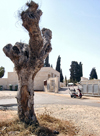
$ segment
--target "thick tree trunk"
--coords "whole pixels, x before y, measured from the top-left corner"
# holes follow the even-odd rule
[[[34,81],[32,72],[26,69],[23,69],[19,72],[18,77],[18,90],[19,90],[17,94],[18,111],[19,118],[22,122],[23,121],[28,124],[35,123],[37,122],[37,120],[34,110],[34,88],[33,90],[34,84],[33,86],[34,82],[32,81]]]
[[[29,45],[28,45],[24,43],[20,43],[18,42],[13,46],[10,44],[6,45],[3,49],[3,50],[7,57],[9,57],[13,63],[14,63],[16,72],[17,72],[19,84],[18,85],[18,93],[16,99],[17,97],[18,107],[18,111],[19,119],[24,122],[29,124],[38,122],[34,112],[34,86],[33,84],[34,78],[36,74],[41,68],[44,64],[44,60],[48,55],[51,50],[52,50],[50,41],[52,37],[52,33],[49,29],[43,28],[41,33],[39,28],[39,24],[40,16],[42,15],[42,11],[38,9],[38,4],[34,3],[36,2],[30,1],[32,2],[25,4],[29,7],[28,8],[27,10],[22,12],[21,14],[21,18],[23,23],[22,25],[28,30],[30,38],[29,43]]]

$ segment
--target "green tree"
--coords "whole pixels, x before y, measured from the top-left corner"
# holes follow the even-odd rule
[[[65,83],[67,87],[68,80],[67,82],[67,77],[65,75]]]
[[[84,76],[83,75],[82,65],[81,61],[79,64],[80,72],[80,77]]]
[[[50,67],[49,60],[49,55],[48,55],[45,60],[44,63],[44,67]]]
[[[60,82],[63,82],[63,78],[64,80],[61,67],[61,58],[59,54],[56,65],[56,69],[59,73],[60,71]]]
[[[60,71],[60,82],[63,82],[63,78],[64,80],[62,70],[62,68]]]
[[[0,69],[0,78],[2,78],[3,77],[5,72],[5,68],[1,66]]]
[[[60,71],[60,66],[61,58],[59,54],[56,65],[56,69],[59,73]]]
[[[82,70],[82,65],[80,61],[79,65],[77,61],[72,61],[70,67],[72,67],[68,70],[70,70],[70,81],[75,83],[80,81],[80,79],[82,76],[83,75]]]
[[[93,69],[91,70],[89,79],[95,79],[93,78],[98,79],[97,73],[95,68],[91,68]]]

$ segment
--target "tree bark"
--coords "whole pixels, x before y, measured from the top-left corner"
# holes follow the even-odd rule
[[[15,65],[15,69],[17,73],[18,77],[18,92],[17,96],[18,110],[19,119],[22,121],[23,121],[28,124],[35,123],[37,122],[37,119],[34,110],[34,80],[36,73],[40,70],[44,63],[44,59],[48,56],[49,52],[52,50],[50,41],[52,37],[52,33],[49,29],[43,28],[41,33],[39,28],[39,24],[40,16],[42,15],[42,11],[38,9],[38,4],[34,3],[36,2],[30,1],[32,2],[25,4],[29,7],[28,8],[27,10],[22,12],[21,15],[22,20],[23,24],[22,25],[28,30],[30,38],[29,43],[29,45],[24,43],[20,43],[18,42],[13,46],[10,44],[6,45],[3,49],[3,50],[7,57],[9,57],[14,64]],[[41,34],[42,32],[42,36]]]
[[[34,81],[32,78],[32,72],[30,71],[25,70],[27,69],[23,69],[19,72],[18,77],[18,81],[19,81],[18,85],[19,89],[18,89],[19,91],[17,95],[18,111],[18,113],[20,120],[26,122],[27,124],[36,123],[37,121],[37,119],[34,112],[34,93],[33,86],[34,88],[33,82],[34,84],[33,80]]]

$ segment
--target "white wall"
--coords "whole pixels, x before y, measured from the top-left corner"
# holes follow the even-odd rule
[[[58,77],[59,84],[60,82],[60,73],[52,68],[50,67],[42,67],[44,68],[40,68],[42,69],[37,73],[35,78],[34,81],[34,90],[44,90],[44,80],[46,80],[50,77]],[[8,78],[1,78],[0,81],[0,85],[3,85],[4,90],[5,89],[9,89],[9,84],[12,84],[13,85],[13,89],[15,89],[15,85],[19,84],[18,83],[18,78],[16,72],[15,71],[13,72],[8,72]]]

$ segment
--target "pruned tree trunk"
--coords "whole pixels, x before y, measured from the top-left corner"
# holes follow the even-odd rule
[[[19,81],[18,85],[19,87],[19,91],[17,95],[18,109],[18,113],[20,120],[30,124],[32,123],[36,123],[37,121],[34,111],[34,94],[33,87],[34,87],[33,83],[34,79],[32,78],[33,74],[32,74],[33,72],[27,69],[23,69],[19,72],[18,77],[18,81]]]
[[[42,15],[42,11],[38,9],[38,4],[34,3],[36,2],[30,1],[32,2],[25,4],[29,7],[28,8],[27,10],[22,12],[21,14],[21,18],[23,22],[23,24],[22,25],[28,30],[30,38],[29,43],[29,45],[28,45],[24,43],[20,43],[18,42],[13,46],[10,44],[6,45],[3,49],[3,50],[7,57],[9,57],[14,64],[15,65],[15,69],[17,73],[18,77],[18,92],[17,96],[18,110],[19,119],[24,122],[29,124],[38,122],[37,121],[37,119],[35,115],[34,108],[34,80],[36,73],[40,70],[44,63],[44,59],[48,56],[49,52],[52,50],[51,46],[50,41],[52,37],[52,33],[49,29],[43,28],[42,31],[42,36],[39,28],[39,24],[40,16]]]

